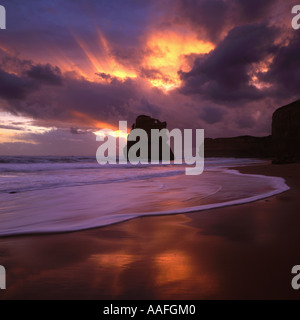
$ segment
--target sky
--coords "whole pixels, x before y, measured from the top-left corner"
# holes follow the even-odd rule
[[[288,0],[114,0],[109,1],[99,0],[1,0],[0,4],[6,8],[6,30],[0,30],[0,155],[94,155],[99,144],[95,138],[100,129],[110,129],[117,132],[119,121],[127,120],[129,129],[138,115],[145,114],[167,122],[168,128],[205,129],[205,137],[228,137],[242,135],[264,136],[270,134],[272,114],[277,108],[300,98],[300,30],[294,30],[291,25],[292,9],[296,2]]]

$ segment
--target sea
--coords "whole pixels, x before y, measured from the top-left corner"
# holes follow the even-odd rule
[[[283,192],[289,189],[283,178],[258,175],[242,174],[232,168],[236,167],[262,164],[266,162],[258,159],[206,158],[204,172],[199,175],[185,175],[185,164],[155,164],[141,164],[137,165],[129,164],[113,164],[99,165],[94,157],[50,157],[0,156],[0,236],[9,236],[25,234],[68,232],[100,227],[143,216],[196,212],[200,215],[204,210],[256,201]]]

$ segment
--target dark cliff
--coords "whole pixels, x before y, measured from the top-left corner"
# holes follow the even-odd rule
[[[283,163],[300,162],[300,100],[291,103],[276,110],[273,115],[272,120],[272,143],[273,147],[274,163]]]
[[[205,157],[223,157],[256,158],[268,158],[272,156],[272,140],[271,136],[262,137],[244,136],[237,136],[239,137],[225,138],[218,138],[214,139],[208,138],[205,139]]]
[[[219,138],[215,139],[207,138],[205,140],[205,157],[225,157],[272,158],[274,163],[285,163],[300,162],[300,100],[299,100],[278,109],[273,113],[272,122],[272,135],[264,137],[243,136],[228,138]]]

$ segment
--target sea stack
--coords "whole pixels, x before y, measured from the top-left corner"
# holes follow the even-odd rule
[[[172,150],[168,142],[168,137],[166,136],[160,138],[159,145],[159,153],[158,158],[151,154],[151,130],[154,129],[162,130],[167,128],[167,122],[162,122],[159,120],[146,115],[141,115],[136,118],[135,122],[132,126],[132,130],[137,129],[142,129],[146,131],[148,138],[148,161],[155,160],[160,160],[158,161],[166,160],[170,160],[170,161],[174,160],[174,155]],[[127,147],[126,154],[128,160],[128,153],[130,149],[137,141],[129,141],[127,138]],[[163,148],[169,149],[170,153],[170,157],[163,157],[163,151],[162,153]],[[132,131],[128,134],[128,138],[129,138]],[[139,157],[139,152],[137,152],[137,157]]]
[[[300,162],[300,100],[297,101],[282,107],[276,110],[273,115],[272,120],[272,138],[273,152],[274,158],[273,163],[287,163]]]

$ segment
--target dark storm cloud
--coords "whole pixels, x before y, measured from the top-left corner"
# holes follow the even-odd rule
[[[237,9],[237,20],[239,20],[245,22],[253,22],[266,17],[269,13],[272,5],[278,1],[270,0],[250,0],[252,1],[246,0],[236,0],[232,3],[234,3]]]
[[[220,40],[225,31],[229,31],[233,27],[241,24],[257,22],[266,22],[270,19],[271,7],[278,1],[270,0],[260,1],[262,0],[233,0],[229,1],[223,0],[178,0],[177,5],[177,15],[176,21],[182,24],[188,23],[190,25],[198,32],[200,38],[205,38],[212,42],[216,43]]]
[[[0,98],[11,101],[12,100],[24,100],[32,93],[38,90],[41,86],[46,84],[51,85],[62,85],[62,78],[60,70],[58,67],[53,67],[49,64],[43,65],[39,64],[35,66],[31,60],[22,60],[14,56],[4,55],[2,53],[2,59],[0,63]]]
[[[8,73],[0,69],[0,98],[10,101],[13,100],[22,100],[26,98],[29,94],[36,90],[36,84],[31,80],[27,78],[17,76],[13,74]]]
[[[192,25],[200,34],[204,32],[204,35],[210,40],[214,42],[218,40],[221,32],[222,32],[225,25],[226,25],[228,16],[229,8],[229,2],[222,0],[180,0],[179,3],[178,13],[180,13],[180,16],[183,21],[186,21]]]
[[[112,120],[113,117],[117,118],[128,113],[126,109],[129,107],[129,101],[135,97],[135,92],[133,84],[129,82],[111,84],[98,84],[89,82],[85,80],[69,79],[64,80],[65,85],[60,87],[51,89],[46,87],[40,88],[38,93],[31,97],[29,96],[24,100],[22,104],[12,103],[8,106],[8,111],[12,110],[36,118],[48,120],[54,119],[59,120],[72,120],[74,117],[72,112],[79,112],[90,117],[94,120],[100,120],[104,121]],[[88,120],[83,119],[83,122]]]
[[[294,36],[291,40],[288,46],[284,46],[280,48],[276,54],[268,72],[264,74],[260,74],[260,79],[272,85],[271,92],[273,96],[280,98],[291,98],[295,96],[299,98],[300,96],[300,61],[299,57],[300,47],[300,34],[295,32]]]
[[[142,108],[155,109],[154,105],[149,103],[141,102],[143,95],[138,80],[130,79],[120,80],[105,74],[99,74],[110,82],[90,82],[81,77],[77,77],[63,76],[59,68],[49,65],[33,65],[32,62],[24,64],[18,59],[10,59],[10,67],[12,67],[12,61],[16,62],[18,70],[20,65],[27,65],[20,72],[19,76],[7,72],[0,69],[0,98],[7,102],[3,107],[3,109],[15,114],[20,114],[32,117],[36,119],[51,120],[64,120],[71,121],[75,118],[80,118],[80,115],[73,113],[76,112],[87,116],[91,119],[83,119],[83,124],[87,125],[87,122],[97,121],[116,121],[116,119],[124,119],[124,117],[131,117],[133,113],[132,106],[137,105],[139,100]]]
[[[113,118],[114,117],[117,119],[128,114],[128,110],[130,110],[130,105],[131,101],[137,99],[139,96],[137,84],[134,80],[130,79],[123,81],[121,81],[114,78],[108,83],[95,83],[87,81],[83,79],[65,79],[66,84],[62,91],[57,92],[55,100],[60,102],[61,106],[72,111],[76,111],[81,112],[92,117],[96,120],[101,120],[105,121]]]
[[[225,103],[256,100],[263,97],[263,92],[250,83],[251,78],[249,74],[252,64],[260,61],[270,54],[275,52],[276,48],[273,44],[276,34],[276,30],[263,24],[254,24],[235,27],[230,31],[225,39],[210,53],[196,60],[191,71],[186,73],[182,72],[181,77],[184,82],[181,92],[185,94],[200,94],[213,101]]]
[[[61,85],[62,83],[62,77],[60,69],[57,67],[53,67],[49,64],[45,65],[39,65],[41,64],[33,66],[27,71],[27,76],[32,79],[37,81],[40,82],[52,85]]]

